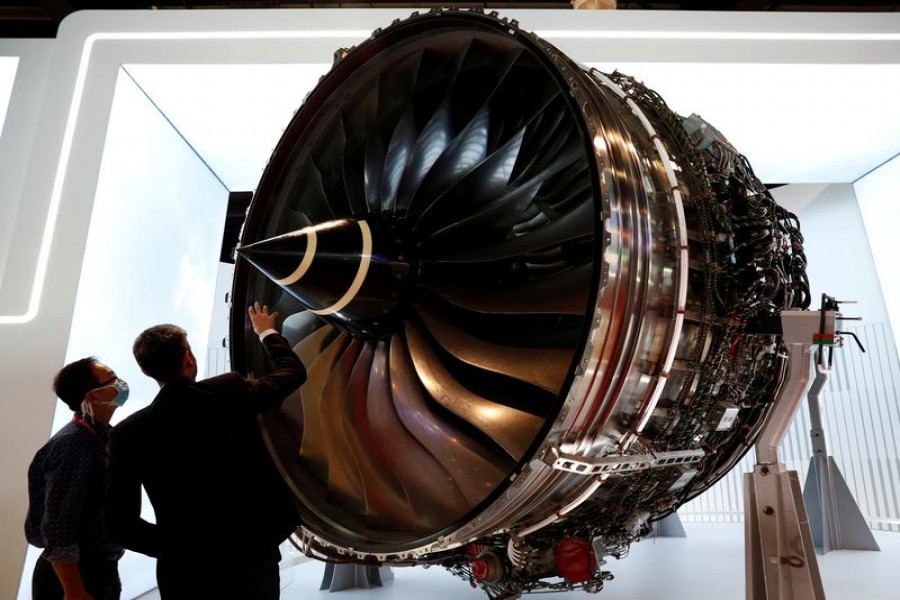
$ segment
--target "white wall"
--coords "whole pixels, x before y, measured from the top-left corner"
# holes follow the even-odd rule
[[[900,231],[900,157],[895,157],[858,180],[853,184],[874,257],[876,269],[881,279],[884,297],[887,305],[887,319],[891,323],[895,340],[900,340],[900,277],[898,277],[897,250],[897,238]]]
[[[406,10],[330,10],[260,11],[158,11],[76,12],[63,23],[57,40],[32,44],[0,41],[0,48],[18,47],[21,60],[0,149],[0,258],[0,341],[4,359],[0,364],[0,401],[7,417],[0,424],[0,477],[4,483],[0,498],[0,598],[14,597],[26,549],[21,529],[26,507],[25,472],[32,453],[45,441],[51,428],[53,400],[48,383],[65,358],[107,127],[119,65],[145,63],[328,63],[335,49],[358,44],[374,29],[408,14]],[[541,33],[579,62],[744,62],[750,57],[761,62],[829,63],[875,63],[895,61],[900,54],[900,19],[883,15],[726,14],[641,12],[508,11],[506,15]],[[790,32],[826,32],[798,40]],[[751,32],[730,38],[728,32]]]
[[[0,107],[6,108],[5,119],[0,119],[3,125],[0,139],[0,184],[0,290],[3,290],[3,275],[9,253],[12,227],[15,220],[27,168],[29,155],[36,128],[52,53],[53,40],[0,40],[0,56],[16,58],[15,73],[11,94],[0,102]]]
[[[57,364],[61,361],[64,348],[59,339],[54,344],[54,326],[66,331],[69,323],[64,319],[52,322],[52,317],[42,326],[31,327],[27,330],[0,325],[0,352],[3,358],[0,368],[0,401],[7,417],[0,426],[0,475],[9,484],[0,487],[0,545],[0,597],[13,598],[25,553],[23,523],[27,501],[23,483],[31,449],[48,436],[52,417],[53,395],[48,388],[45,363]],[[53,44],[51,40],[0,40],[0,55],[19,57],[17,72],[0,141],[0,292],[14,285],[4,275],[6,264],[13,254],[10,246],[19,211],[25,199],[22,193],[29,158],[36,134],[45,83],[50,66]],[[4,305],[0,300],[0,314],[5,314]],[[50,339],[49,347],[43,344],[48,334]]]

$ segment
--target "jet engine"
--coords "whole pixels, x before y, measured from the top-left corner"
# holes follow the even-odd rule
[[[302,389],[261,419],[264,436],[305,520],[297,542],[310,556],[341,562],[443,565],[498,599],[547,588],[598,591],[609,577],[603,557],[621,557],[651,524],[707,489],[738,462],[766,421],[785,376],[786,359],[778,335],[755,333],[786,309],[809,307],[802,238],[796,217],[778,206],[742,156],[715,128],[697,116],[679,117],[658,94],[627,75],[584,68],[516,23],[482,11],[435,10],[392,23],[355,48],[338,50],[333,67],[299,108],[272,155],[246,216],[236,263],[231,339],[232,363],[240,371],[262,374],[269,364],[243,318],[249,301],[261,300],[284,316],[283,330],[309,371]]]

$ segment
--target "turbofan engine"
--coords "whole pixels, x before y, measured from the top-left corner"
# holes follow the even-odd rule
[[[492,12],[437,10],[396,22],[353,49],[337,51],[334,66],[302,104],[275,149],[247,213],[236,265],[231,341],[233,365],[240,371],[263,372],[268,364],[242,318],[248,302],[259,299],[284,315],[284,332],[307,367],[309,380],[279,408],[262,416],[264,436],[305,520],[298,541],[309,555],[330,560],[393,564],[440,564],[483,587],[491,597],[511,597],[541,588],[598,590],[609,576],[602,557],[623,555],[649,524],[710,487],[741,458],[765,422],[784,377],[786,361],[777,335],[754,333],[754,324],[809,303],[802,240],[796,218],[776,204],[743,157],[709,123],[673,113],[659,96],[629,76],[582,68],[544,41]]]

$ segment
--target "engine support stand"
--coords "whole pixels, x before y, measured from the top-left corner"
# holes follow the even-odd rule
[[[746,600],[824,600],[825,596],[797,473],[786,469],[778,458],[778,448],[809,383],[812,346],[834,338],[836,311],[823,309],[818,312],[795,310],[787,310],[782,313],[783,344],[788,354],[788,371],[786,380],[776,400],[773,410],[756,443],[757,462],[753,472],[745,475],[745,538]]]
[[[827,380],[828,371],[817,365],[817,373],[809,392],[808,399],[811,427],[810,431],[813,453],[811,458],[803,495],[810,519],[810,525],[813,541],[817,551],[823,554],[835,549],[846,549],[876,551],[880,549],[833,457],[828,454],[819,396]]]

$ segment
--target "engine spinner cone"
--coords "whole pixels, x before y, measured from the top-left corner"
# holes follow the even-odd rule
[[[392,331],[396,321],[394,317],[407,302],[410,277],[410,254],[394,220],[371,220],[340,219],[311,226],[237,248],[238,254],[294,297],[310,311],[336,325],[368,338],[380,338]]]

